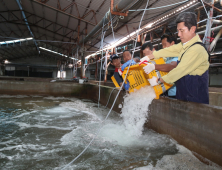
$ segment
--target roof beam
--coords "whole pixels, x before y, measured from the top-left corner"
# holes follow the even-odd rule
[[[68,37],[65,35],[63,35],[59,33],[56,32],[58,31],[62,28],[60,28],[55,31],[48,29],[46,28],[49,26],[53,24],[52,22],[51,24],[46,26],[47,27],[43,27],[35,24],[30,24],[30,27],[33,27],[40,28],[46,31],[51,32],[54,34],[61,36],[63,39],[64,37],[70,39],[70,37]],[[7,23],[19,25],[26,25],[22,23],[21,23],[14,21],[16,22],[8,21],[2,21],[4,22],[0,22],[1,23]],[[19,37],[21,36],[16,35]],[[65,28],[62,26],[61,26],[61,27]],[[72,29],[71,33],[73,31]]]
[[[63,33],[66,34],[67,30],[70,20],[70,16],[69,15],[68,19],[65,30],[63,27]],[[69,13],[71,14],[73,10],[73,6],[72,5],[70,12]],[[73,35],[74,31],[71,32],[73,32],[71,36],[69,37],[71,38]],[[66,37],[68,35],[67,33]],[[87,23],[86,22],[86,24],[87,24]],[[63,39],[62,40],[63,42]],[[72,40],[70,40],[70,41],[71,41]]]
[[[24,12],[22,6],[19,1],[20,0],[16,0],[17,3],[21,11],[23,17],[27,26],[28,30],[29,30],[31,35],[33,38],[33,40],[35,44],[38,51],[38,53],[39,51],[40,53],[39,48],[36,42],[33,34],[27,20]]]
[[[34,2],[42,5],[53,10],[58,11],[66,15],[71,17],[82,21],[88,23],[93,26],[97,25],[91,22],[76,16],[72,15],[61,10],[55,8],[44,3],[40,2],[36,0],[31,0]]]
[[[50,0],[39,0],[37,1],[44,3],[46,3]]]

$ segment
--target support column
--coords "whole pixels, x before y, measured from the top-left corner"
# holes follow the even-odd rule
[[[85,71],[84,73],[85,67],[85,59],[84,55],[85,51],[83,46],[81,49],[81,74],[80,78],[86,77],[85,76]]]
[[[27,66],[28,68],[28,78],[29,76],[29,66]]]

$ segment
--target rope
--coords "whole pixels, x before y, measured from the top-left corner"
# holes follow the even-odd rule
[[[115,37],[113,27],[112,18],[112,14],[110,12],[110,18],[112,31],[114,41],[115,43]]]
[[[106,105],[105,108],[107,108],[109,102],[112,94],[115,89],[119,89],[117,87],[113,88],[113,89],[110,94]]]
[[[109,116],[120,93],[123,87],[124,84],[123,82],[117,94],[111,107],[106,117],[102,122],[100,127],[96,133],[95,134],[93,138],[89,143],[79,155],[73,159],[70,163],[65,166],[62,170],[64,170],[75,161],[85,152],[94,140],[97,137],[103,126],[103,125]],[[140,21],[139,28],[140,30],[141,23],[144,16],[146,10],[144,10],[143,14]],[[130,66],[129,66],[125,77],[123,81],[124,82],[125,82],[127,76],[129,71]],[[149,4],[149,0],[147,0],[146,9],[148,5]],[[137,37],[136,39],[138,38],[139,30],[137,33]],[[134,52],[133,50],[132,58],[133,58]],[[135,49],[136,44],[135,42],[134,51]],[[132,61],[133,60],[131,60],[130,65]]]
[[[209,20],[209,15],[208,14],[204,4],[202,0],[201,1],[201,2],[205,10],[206,14]]]
[[[103,33],[104,27],[104,21],[106,20],[103,20],[103,24],[101,38],[101,47],[99,48],[102,48],[102,59],[103,57],[103,43],[106,31]],[[100,99],[100,93],[101,79],[101,75],[102,65],[102,61],[101,59],[100,72],[99,86],[99,91],[98,104],[98,109],[100,105],[100,103],[99,105]]]

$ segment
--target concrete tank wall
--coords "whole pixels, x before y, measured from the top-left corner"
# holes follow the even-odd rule
[[[158,100],[154,100],[150,106],[150,110],[149,121],[147,124],[147,126],[158,132],[162,134],[167,134],[174,138],[178,143],[183,145],[192,151],[197,153],[210,160],[217,163],[217,164],[222,165],[222,135],[221,131],[222,127],[222,107],[218,107],[202,104],[186,102],[164,98]]]

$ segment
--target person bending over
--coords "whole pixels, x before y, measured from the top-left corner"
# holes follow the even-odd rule
[[[209,104],[209,94],[208,87],[209,75],[208,71],[209,67],[209,55],[205,47],[200,39],[198,34],[196,34],[197,24],[197,17],[195,13],[189,12],[185,12],[180,14],[179,14],[176,20],[178,35],[181,39],[181,43],[177,44],[161,50],[153,52],[154,53],[149,55],[144,59],[153,59],[153,58],[157,59],[161,57],[174,57],[178,56],[177,66],[173,69],[166,75],[159,79],[158,82],[164,83],[165,82],[169,84],[176,83],[176,98],[180,100],[200,103]]]

